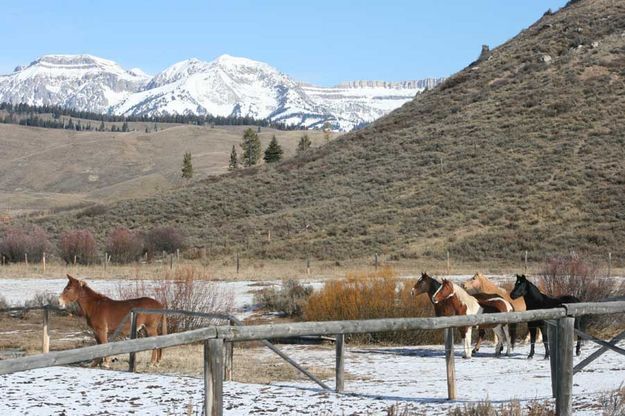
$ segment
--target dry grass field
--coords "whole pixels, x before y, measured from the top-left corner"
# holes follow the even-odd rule
[[[180,171],[184,152],[191,152],[195,180],[226,172],[232,145],[241,154],[240,144],[245,126],[196,126],[159,123],[159,130],[146,133],[144,123],[129,123],[131,132],[120,133],[89,131],[81,132],[0,124],[0,215],[55,209],[145,197],[189,184],[181,179]],[[283,148],[285,157],[294,155],[298,140],[304,133],[308,134],[314,148],[326,142],[323,132],[282,131],[263,127],[259,135],[264,149],[274,134]]]

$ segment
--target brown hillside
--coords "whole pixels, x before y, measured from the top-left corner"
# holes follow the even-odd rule
[[[611,250],[615,256],[625,256],[625,31],[625,2],[611,0],[581,0],[554,14],[548,14],[510,41],[493,50],[489,59],[467,67],[437,88],[422,95],[363,131],[349,134],[303,157],[289,160],[274,168],[263,167],[217,177],[157,198],[118,203],[98,217],[54,216],[42,222],[52,233],[73,226],[90,227],[102,235],[112,223],[144,228],[157,223],[175,224],[184,229],[196,243],[210,245],[214,251],[231,252],[236,248],[257,256],[294,257],[342,258],[369,255],[376,251],[406,257],[430,256],[441,257],[448,249],[456,259],[518,258],[525,249],[534,259],[571,250],[599,255]],[[271,242],[266,241],[266,230],[272,230]]]

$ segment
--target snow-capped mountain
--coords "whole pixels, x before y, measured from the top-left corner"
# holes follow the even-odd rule
[[[58,105],[93,112],[107,112],[111,107],[131,94],[143,88],[151,78],[139,69],[125,70],[115,62],[89,55],[46,55],[25,66],[17,67],[12,74],[0,76],[0,101],[15,103],[26,103],[32,105]]]
[[[378,81],[352,81],[329,88],[303,84],[265,63],[243,58],[223,55],[210,62],[194,59],[186,60],[173,65],[151,78],[139,69],[125,70],[114,62],[88,55],[47,55],[9,75],[0,76],[0,101],[40,105],[53,104],[84,110],[131,116],[158,116],[168,114],[188,114],[226,116],[245,116],[311,128],[320,127],[329,122],[334,129],[347,130],[368,123],[409,101],[418,93],[439,83],[442,79],[431,79],[393,83]]]

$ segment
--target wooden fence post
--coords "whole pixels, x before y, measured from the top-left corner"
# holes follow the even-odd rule
[[[225,341],[225,349],[224,372],[224,381],[232,381],[233,373],[233,349],[234,343],[230,341]],[[228,325],[234,325],[234,321],[230,320]]]
[[[336,349],[336,379],[335,390],[338,394],[344,391],[344,338],[345,338],[344,334],[337,334],[335,343]]]
[[[528,272],[528,252],[529,251],[525,250],[524,263],[524,274],[527,274]]]
[[[450,258],[449,251],[447,251],[447,276],[451,275],[450,274]]]
[[[24,252],[25,264],[28,265],[28,255],[29,254],[25,253]]]
[[[130,333],[130,339],[135,339],[137,336],[137,325],[136,314],[133,310],[130,313],[131,324]],[[136,353],[132,352],[129,355],[129,372],[135,372],[136,368]]]
[[[445,353],[446,363],[447,377],[448,399],[451,400],[455,400],[456,398],[455,368],[454,355],[454,336],[453,334],[454,328],[445,328]]]
[[[310,257],[308,257],[306,263],[307,276],[308,275],[310,275]]]
[[[44,251],[42,257],[42,263],[43,271],[45,274],[46,268],[46,254]]]
[[[236,255],[236,273],[239,274],[240,266],[240,261],[239,252],[237,252]]]
[[[224,342],[222,338],[204,340],[204,347],[204,416],[222,416],[223,412],[223,366]]]
[[[610,278],[611,276],[611,262],[612,258],[611,253],[610,251],[608,254],[608,272],[607,277]]]
[[[176,261],[178,262],[180,258],[180,249],[176,249]]]
[[[559,416],[573,416],[572,405],[573,365],[573,356],[574,324],[575,318],[571,317],[564,317],[557,320],[558,330],[557,350],[553,352],[558,354],[557,378],[558,380],[556,402],[556,414]]]
[[[50,341],[48,329],[48,321],[49,315],[47,306],[44,306],[43,311],[42,309],[43,314],[43,318],[42,339],[42,351],[44,354],[49,352],[49,343]]]
[[[379,269],[378,268],[378,253],[376,252],[374,256],[374,262],[375,270]]]

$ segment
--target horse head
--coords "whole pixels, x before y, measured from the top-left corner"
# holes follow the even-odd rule
[[[59,303],[61,308],[65,308],[69,304],[78,300],[82,292],[82,288],[86,285],[85,281],[77,279],[68,274],[67,276],[68,280],[68,283],[59,297]]]
[[[423,293],[427,293],[429,289],[431,276],[430,278],[427,273],[423,272],[422,272],[420,277],[414,285],[412,289],[411,290],[411,296],[415,296],[419,295]]]
[[[437,290],[432,297],[432,303],[436,304],[455,295],[453,283],[449,280],[443,278],[441,286]]]
[[[530,283],[527,279],[525,275],[520,275],[516,275],[517,280],[516,281],[513,289],[510,294],[511,299],[515,299],[525,296],[528,292]]]
[[[467,291],[471,293],[480,292],[483,286],[483,281],[485,278],[480,272],[476,272],[473,277],[462,283],[462,287]]]

